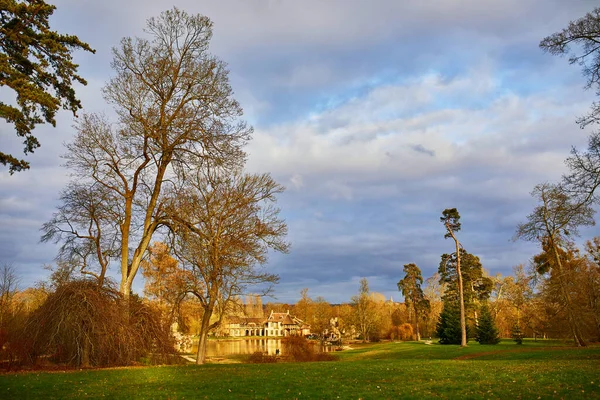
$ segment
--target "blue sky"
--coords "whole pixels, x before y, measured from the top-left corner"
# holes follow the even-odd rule
[[[229,64],[231,84],[248,120],[255,128],[254,138],[247,147],[249,172],[269,172],[288,189],[279,199],[282,215],[288,222],[291,253],[272,256],[267,268],[281,277],[274,301],[295,302],[306,287],[311,297],[321,296],[332,303],[345,302],[358,291],[360,278],[367,277],[372,290],[401,300],[396,286],[405,263],[416,262],[426,279],[436,271],[441,253],[453,251],[439,220],[443,208],[457,207],[462,216],[461,240],[467,250],[479,256],[489,273],[510,274],[514,265],[527,262],[537,249],[532,243],[510,241],[517,226],[535,206],[529,194],[536,183],[559,180],[571,146],[585,146],[588,131],[578,129],[574,120],[587,111],[595,95],[585,91],[580,69],[563,58],[546,55],[537,47],[540,40],[596,7],[597,1],[525,0],[388,1],[314,0],[180,1],[170,4],[160,1],[92,1],[60,0],[51,25],[60,32],[76,34],[98,51],[95,55],[76,53],[74,57],[89,85],[76,88],[86,111],[112,113],[101,97],[101,88],[111,76],[111,50],[123,36],[144,36],[145,20],[173,6],[210,17],[215,22],[211,51]],[[15,265],[25,287],[48,275],[41,265],[53,263],[57,246],[39,243],[39,227],[52,216],[60,190],[70,178],[61,165],[62,145],[73,137],[72,114],[60,113],[57,128],[43,126],[35,130],[43,146],[30,158],[32,170],[11,176],[0,170],[0,262]],[[17,151],[21,146],[9,127],[1,125],[2,146]],[[587,239],[597,234],[594,228],[582,232]]]

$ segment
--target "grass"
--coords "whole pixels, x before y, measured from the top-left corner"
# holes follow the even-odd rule
[[[508,341],[495,346],[484,346],[474,343],[463,349],[457,346],[426,345],[421,343],[387,343],[367,345],[357,345],[355,349],[337,353],[339,362],[257,364],[218,364],[129,368],[52,373],[24,373],[0,375],[0,398],[25,398],[64,399],[74,398],[183,399],[384,399],[437,398],[536,399],[541,398],[600,399],[600,345],[578,350],[558,342],[541,341],[518,346]]]

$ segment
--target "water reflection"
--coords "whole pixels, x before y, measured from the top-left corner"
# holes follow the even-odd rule
[[[267,338],[263,339],[233,339],[211,340],[207,340],[207,350],[206,357],[212,357],[225,356],[241,354],[252,354],[258,351],[271,355],[276,355],[278,350],[280,355],[284,355],[284,349],[282,345],[282,340],[278,338]],[[316,344],[316,350],[326,352],[331,351],[331,346],[325,346],[323,349],[320,345]],[[192,351],[194,355],[197,351],[197,340],[195,340]]]

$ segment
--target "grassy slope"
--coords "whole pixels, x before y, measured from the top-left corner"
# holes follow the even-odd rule
[[[519,346],[506,342],[496,346],[482,346],[475,343],[464,349],[454,346],[426,345],[419,343],[390,343],[362,346],[350,351],[339,353],[339,362],[260,364],[209,364],[202,366],[181,366],[95,370],[61,373],[37,373],[0,375],[0,398],[93,398],[248,399],[388,399],[411,398],[569,398],[600,398],[600,346],[581,349],[566,347],[553,347],[556,343],[540,342]]]

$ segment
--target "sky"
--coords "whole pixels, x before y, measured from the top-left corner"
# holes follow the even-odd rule
[[[452,252],[454,245],[439,220],[443,209],[456,207],[462,216],[459,237],[466,250],[478,256],[489,274],[511,275],[513,265],[526,264],[539,249],[537,244],[512,240],[518,223],[523,222],[536,204],[529,194],[537,183],[558,181],[565,170],[564,161],[573,145],[584,149],[590,131],[579,129],[574,120],[587,112],[595,96],[584,89],[585,81],[578,66],[539,50],[539,41],[600,4],[593,0],[438,0],[408,1],[386,0],[269,0],[223,1],[193,0],[170,3],[153,0],[105,1],[57,0],[50,26],[61,33],[74,34],[97,50],[95,55],[77,51],[73,57],[88,85],[75,87],[85,111],[112,114],[100,90],[113,74],[111,49],[124,37],[144,37],[145,20],[175,6],[192,14],[205,14],[215,23],[210,51],[228,64],[234,95],[245,110],[244,118],[254,127],[253,139],[247,146],[249,172],[268,172],[287,188],[277,202],[287,223],[290,253],[272,254],[265,269],[280,276],[273,302],[296,303],[304,287],[313,299],[319,296],[332,303],[348,302],[358,291],[360,278],[367,277],[370,289],[398,301],[402,299],[397,287],[405,263],[417,263],[426,279],[437,271],[441,254]],[[0,168],[0,263],[14,266],[24,288],[48,277],[43,265],[53,264],[58,245],[39,242],[40,228],[54,213],[60,191],[70,179],[63,166],[64,145],[74,137],[73,114],[59,112],[56,128],[41,125],[34,132],[43,146],[28,158],[32,170],[12,175]],[[1,147],[17,153],[22,147],[10,126],[0,123]],[[598,235],[597,228],[583,230],[583,240]],[[143,285],[141,274],[133,286],[139,293]],[[0,87],[0,96],[5,100],[8,89]]]

